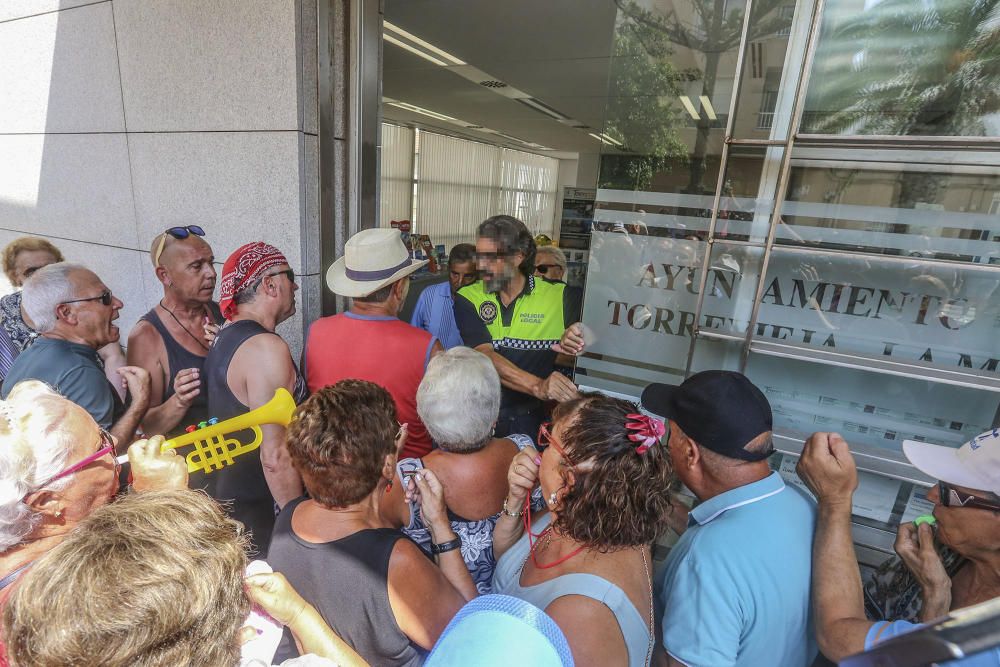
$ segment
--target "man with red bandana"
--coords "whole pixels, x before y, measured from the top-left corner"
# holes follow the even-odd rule
[[[295,276],[283,254],[272,245],[255,241],[240,247],[225,262],[222,273],[220,307],[226,320],[206,358],[203,373],[208,395],[209,414],[221,421],[260,407],[272,399],[277,388],[282,387],[291,392],[298,404],[307,397],[306,385],[293,360],[286,343],[275,331],[276,326],[295,314]],[[275,517],[275,503],[279,508],[302,494],[301,480],[291,464],[284,441],[285,429],[279,425],[263,424],[263,441],[258,449],[235,457],[233,463],[211,473],[196,472],[191,475],[191,488],[203,488],[216,499],[228,502],[232,516],[243,523],[251,534],[253,549],[262,559],[266,556]],[[247,444],[254,437],[248,429],[229,435]]]

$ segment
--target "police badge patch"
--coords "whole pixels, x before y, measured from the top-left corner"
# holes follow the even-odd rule
[[[487,301],[482,303],[479,308],[479,315],[486,324],[491,324],[496,319],[497,313],[497,306],[492,302]]]

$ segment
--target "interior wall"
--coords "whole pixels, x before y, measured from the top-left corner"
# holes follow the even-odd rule
[[[0,205],[0,245],[25,234],[48,237],[70,259],[92,267],[125,303],[120,322],[124,337],[138,317],[163,297],[147,255],[153,237],[170,226],[197,224],[205,229],[219,264],[237,247],[254,239],[268,241],[284,252],[299,279],[298,314],[278,329],[298,356],[305,325],[319,314],[320,267],[318,205],[317,21],[315,0],[181,0],[29,1],[0,2]]]

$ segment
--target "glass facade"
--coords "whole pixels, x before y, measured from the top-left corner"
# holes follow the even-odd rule
[[[463,4],[462,30],[453,30],[450,4],[436,0],[387,0],[383,116],[394,128],[383,132],[383,206],[413,212],[417,229],[446,245],[471,240],[475,224],[489,213],[507,212],[524,217],[534,233],[550,235],[568,254],[570,284],[583,284],[588,350],[577,362],[574,379],[581,386],[635,398],[649,382],[677,382],[702,369],[742,370],[765,391],[774,409],[777,448],[773,466],[795,484],[794,463],[806,437],[816,430],[839,431],[847,437],[863,474],[855,505],[857,540],[886,557],[897,522],[921,510],[928,479],[907,463],[900,448],[906,438],[956,446],[997,424],[1000,387],[1000,51],[997,0],[612,0],[512,0],[501,13],[485,0]],[[491,185],[517,192],[517,198],[482,197],[476,170],[498,168],[496,158],[463,159],[441,152],[439,178],[433,174],[431,136],[438,143],[474,145],[486,153],[526,151],[524,165],[547,164],[554,177]],[[398,125],[416,128],[413,155],[387,155],[403,136]],[[416,195],[408,186],[408,168],[420,186]]]
[[[997,4],[970,0],[908,1],[623,0],[618,7],[605,134],[622,142],[605,146],[601,163],[583,312],[592,345],[577,367],[578,384],[633,397],[650,381],[679,382],[690,373],[711,368],[742,370],[766,392],[775,412],[776,443],[783,454],[774,464],[794,482],[794,459],[809,432],[838,430],[848,438],[866,478],[854,511],[860,522],[884,531],[883,547],[896,521],[918,509],[924,477],[905,462],[900,445],[907,438],[957,446],[996,425],[1000,395],[1000,143],[1000,48],[995,17]]]

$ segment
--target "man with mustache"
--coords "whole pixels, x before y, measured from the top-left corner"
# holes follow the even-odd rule
[[[123,366],[117,370],[128,392],[125,404],[105,375],[97,350],[120,339],[119,329],[114,323],[123,305],[96,274],[79,264],[60,262],[38,269],[24,285],[22,307],[41,337],[17,358],[3,382],[2,397],[6,397],[20,380],[34,379],[46,382],[62,395],[85,409],[101,427],[116,438],[119,453],[125,453],[147,408],[149,399],[149,373],[141,367]]]
[[[173,227],[156,236],[151,244],[150,255],[156,277],[163,286],[163,297],[156,306],[140,318],[129,335],[127,359],[130,364],[145,368],[151,376],[150,407],[143,421],[144,431],[149,434],[166,434],[169,438],[183,432],[187,426],[209,419],[207,397],[201,375],[205,358],[222,318],[219,306],[212,300],[217,277],[212,249],[203,238],[204,232],[200,226],[192,225],[185,227]]]
[[[464,344],[486,354],[497,369],[502,385],[501,406],[495,434],[499,438],[514,433],[523,433],[534,436],[545,417],[545,401],[570,401],[579,394],[572,381],[555,369],[557,352],[576,356],[584,350],[583,328],[578,321],[580,314],[579,292],[567,289],[565,284],[538,279],[534,275],[536,248],[535,241],[524,223],[508,215],[496,215],[482,222],[477,232],[476,257],[481,280],[458,290],[455,300],[455,318]]]

